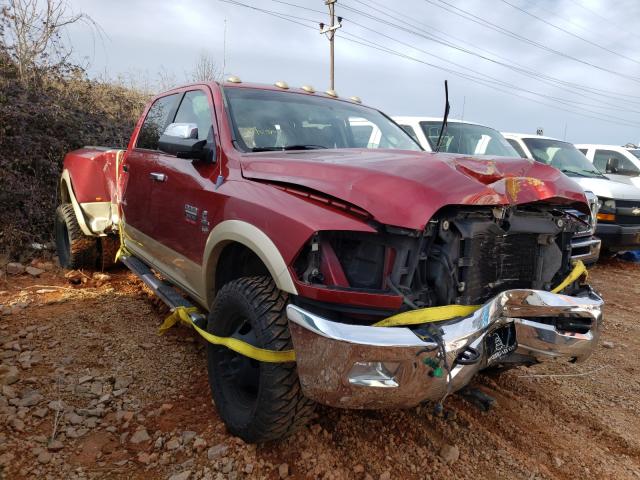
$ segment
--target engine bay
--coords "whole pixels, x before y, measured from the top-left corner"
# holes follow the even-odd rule
[[[294,265],[298,277],[302,282],[317,287],[402,296],[403,310],[455,304],[464,305],[482,304],[502,291],[521,288],[548,290],[563,279],[571,269],[571,241],[573,234],[584,227],[582,220],[553,205],[542,204],[503,207],[446,207],[430,220],[423,231],[414,231],[377,224],[378,234],[344,231],[318,231],[298,257]]]

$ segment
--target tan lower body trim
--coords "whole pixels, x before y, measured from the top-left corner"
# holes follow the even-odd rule
[[[202,266],[189,259],[129,225],[125,225],[125,244],[127,249],[186,292],[203,307],[209,309],[206,301],[205,288],[202,282]]]

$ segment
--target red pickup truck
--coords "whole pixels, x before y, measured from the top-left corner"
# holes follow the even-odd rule
[[[280,82],[273,86],[246,84],[235,77],[224,83],[196,84],[175,89],[155,97],[143,112],[126,150],[88,147],[66,154],[55,225],[59,260],[66,268],[93,268],[110,264],[122,238],[122,260],[173,309],[188,307],[189,318],[205,332],[270,352],[293,352],[295,356],[283,361],[262,361],[216,342],[208,345],[209,381],[217,409],[230,431],[248,441],[258,442],[285,436],[307,420],[316,402],[347,408],[411,407],[425,400],[438,401],[467,384],[477,371],[496,366],[527,365],[547,360],[581,361],[588,357],[596,344],[602,320],[602,300],[580,278],[580,265],[571,264],[571,236],[583,225],[571,211],[590,212],[581,187],[555,169],[527,159],[484,158],[423,152],[417,143],[386,115],[353,99],[340,98],[332,91],[317,94],[311,87],[291,88]]]

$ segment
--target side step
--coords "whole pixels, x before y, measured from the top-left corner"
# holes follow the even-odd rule
[[[186,307],[184,308],[196,307],[189,300],[185,298],[169,283],[158,278],[150,268],[143,262],[134,256],[121,256],[120,260],[154,292],[172,311],[178,307]],[[194,312],[189,314],[191,318],[196,324],[202,328],[206,323],[206,317],[203,313]]]

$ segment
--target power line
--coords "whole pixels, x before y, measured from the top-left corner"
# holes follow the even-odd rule
[[[537,20],[584,42],[625,59],[640,65],[640,61],[634,59],[625,55],[610,49],[600,44],[583,37],[561,27],[538,16],[530,12],[525,9],[513,4],[506,0],[500,0],[500,1],[516,10]]]
[[[567,87],[556,85],[551,83],[544,78],[539,76],[536,72],[521,68],[514,68],[510,65],[498,62],[488,57],[478,54],[467,49],[458,47],[448,42],[444,42],[433,38],[433,35],[426,33],[418,32],[380,18],[366,12],[361,11],[347,5],[343,5],[344,8],[384,24],[426,39],[431,40],[446,46],[500,65],[527,76],[532,76],[537,80],[555,87],[564,89],[574,94],[577,93]],[[422,50],[414,45],[403,42],[357,22],[350,18],[350,23],[380,35],[438,59],[455,65],[462,68],[469,68],[465,65],[461,65],[452,61],[427,51]],[[584,102],[574,101],[574,103],[597,108],[605,108],[613,110],[640,113],[640,111],[615,105],[596,105]],[[493,80],[502,82],[502,81],[484,74],[475,72]],[[604,103],[602,99],[595,97],[587,97],[599,102]],[[555,100],[555,97],[549,97],[548,95],[540,94]],[[639,103],[627,100],[626,103]],[[614,97],[615,100],[623,101],[620,98]],[[522,89],[521,87],[513,87],[515,88]],[[538,92],[529,92],[536,94]]]
[[[345,31],[342,38],[346,40],[366,46],[438,69],[489,87],[507,94],[526,99],[530,101],[568,112],[587,117],[627,126],[636,127],[640,127],[640,123],[634,123],[633,121],[616,117],[600,112],[595,112],[585,109],[579,111],[571,110],[536,100],[504,89],[499,87],[514,88],[511,84],[497,82],[485,79],[449,68],[440,66],[389,48]],[[553,97],[548,97],[561,104],[572,107],[572,103]],[[519,90],[526,93],[537,94],[526,90]],[[589,115],[582,112],[589,112],[597,115]],[[354,38],[344,37],[347,35]]]
[[[594,112],[612,119],[609,119],[594,115],[587,114],[582,111],[576,111],[560,107],[556,105],[543,102],[497,87],[484,79],[448,68],[433,64],[406,54],[394,50],[344,31],[343,39],[351,42],[406,59],[408,59],[464,78],[513,96],[519,97],[548,107],[586,117],[610,123],[634,127],[640,127],[640,124],[632,123],[624,119],[620,119],[598,112]],[[298,21],[296,16],[291,15],[260,8],[233,0],[219,0],[223,2],[247,8],[267,14],[313,30],[315,30],[315,28]]]
[[[602,71],[636,82],[640,83],[640,77],[624,74],[593,63],[552,48],[539,42],[535,41],[504,28],[488,20],[477,15],[455,6],[443,0],[436,0],[440,3],[437,3],[433,0],[423,0],[428,3],[474,23],[478,24],[486,28],[497,32],[519,41],[536,47],[540,49],[590,67]]]
[[[475,49],[483,51],[504,61],[502,62],[482,55],[453,43],[446,39],[446,35],[465,44],[470,44],[430,25],[422,23],[421,25],[434,31],[442,33],[445,37],[440,37],[432,33],[428,33],[422,30],[423,37],[467,54],[472,55],[524,75],[529,76],[545,84],[574,93],[570,88],[574,88],[590,94],[594,94],[627,103],[634,103],[640,105],[640,102],[628,100],[629,98],[640,99],[640,96],[636,96],[597,88],[571,82],[528,69],[519,63],[490,51],[474,45]],[[353,0],[373,10],[416,28],[416,23],[412,17],[390,9],[373,0],[365,2],[358,0]],[[323,12],[312,8],[282,0],[271,0],[274,2],[297,8],[322,14]],[[345,8],[358,13],[385,24],[391,24],[388,21],[375,17],[370,14],[342,4]],[[611,109],[627,112],[627,108],[617,105]],[[587,97],[593,100],[603,102],[599,97]],[[372,7],[371,3],[385,10],[384,12],[378,8]],[[417,34],[409,30],[404,30],[410,33]],[[394,13],[405,19],[398,18]],[[403,28],[397,25],[392,25],[398,28]]]
[[[417,28],[417,32],[400,25],[396,24],[343,4],[343,7],[347,9],[384,24],[440,44],[514,71],[524,76],[528,76],[548,85],[574,93],[573,89],[578,89],[591,94],[598,95],[598,97],[588,97],[594,100],[603,102],[600,96],[609,98],[616,101],[622,101],[626,103],[634,103],[640,105],[640,101],[633,101],[626,98],[619,98],[623,96],[640,100],[640,97],[595,88],[563,80],[531,70],[514,61],[487,50],[475,47],[478,50],[484,51],[491,55],[505,61],[499,61],[455,44],[445,38],[436,35],[419,28],[402,19],[389,14],[390,9],[386,8],[385,12],[359,0],[353,0],[389,17]],[[617,105],[615,109],[625,111],[629,109]],[[422,24],[431,30],[440,31],[429,25]],[[394,12],[402,17],[408,17],[398,12]],[[369,0],[371,4],[378,4],[374,1]],[[462,40],[457,39],[463,43],[468,43]]]

